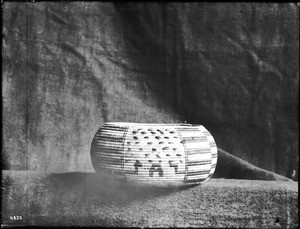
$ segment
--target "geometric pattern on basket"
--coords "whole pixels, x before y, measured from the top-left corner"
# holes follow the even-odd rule
[[[149,181],[154,180],[157,182],[171,180],[177,180],[179,181],[184,179],[185,171],[186,170],[184,148],[180,141],[181,141],[176,130],[171,127],[144,127],[134,126],[129,128],[125,139],[124,152],[124,174],[128,180],[137,180],[136,176],[139,176],[139,180]]]
[[[105,123],[97,132],[92,142],[91,151],[92,164],[97,172],[107,172],[125,180],[143,183],[200,183],[209,179],[214,173],[217,161],[217,146],[211,134],[201,125],[194,126],[187,124],[180,125],[172,124],[143,124]]]

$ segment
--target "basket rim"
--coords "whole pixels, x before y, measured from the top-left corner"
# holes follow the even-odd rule
[[[194,127],[201,126],[200,124],[196,124],[182,123],[146,123],[128,122],[104,122],[104,125],[108,124],[109,125],[129,126],[177,126]]]

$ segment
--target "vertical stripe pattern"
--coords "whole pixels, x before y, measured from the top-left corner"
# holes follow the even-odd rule
[[[128,127],[124,126],[120,126],[108,124],[104,124],[97,132],[92,142],[91,150],[91,154],[92,162],[96,172],[106,172],[113,175],[117,176],[119,178],[124,178],[123,171],[123,167],[124,147],[123,148],[126,132],[127,134]]]

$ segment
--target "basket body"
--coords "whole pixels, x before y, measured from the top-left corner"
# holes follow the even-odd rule
[[[140,184],[157,184],[166,185],[197,184],[203,182],[209,179],[214,173],[217,161],[217,146],[212,136],[202,125],[178,124],[159,124],[137,123],[106,123],[100,127],[92,141],[91,154],[92,164],[97,172],[105,173],[124,180]]]

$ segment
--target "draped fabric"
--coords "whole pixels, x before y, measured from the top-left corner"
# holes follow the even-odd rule
[[[5,2],[3,6],[2,96],[3,144],[2,156],[4,169],[51,171],[94,171],[89,158],[92,137],[103,123],[109,121],[171,123],[197,123],[206,127],[215,138],[217,146],[240,158],[260,167],[288,177],[298,173],[298,100],[299,66],[299,7],[295,4],[249,3],[154,3],[48,2],[29,3]]]

